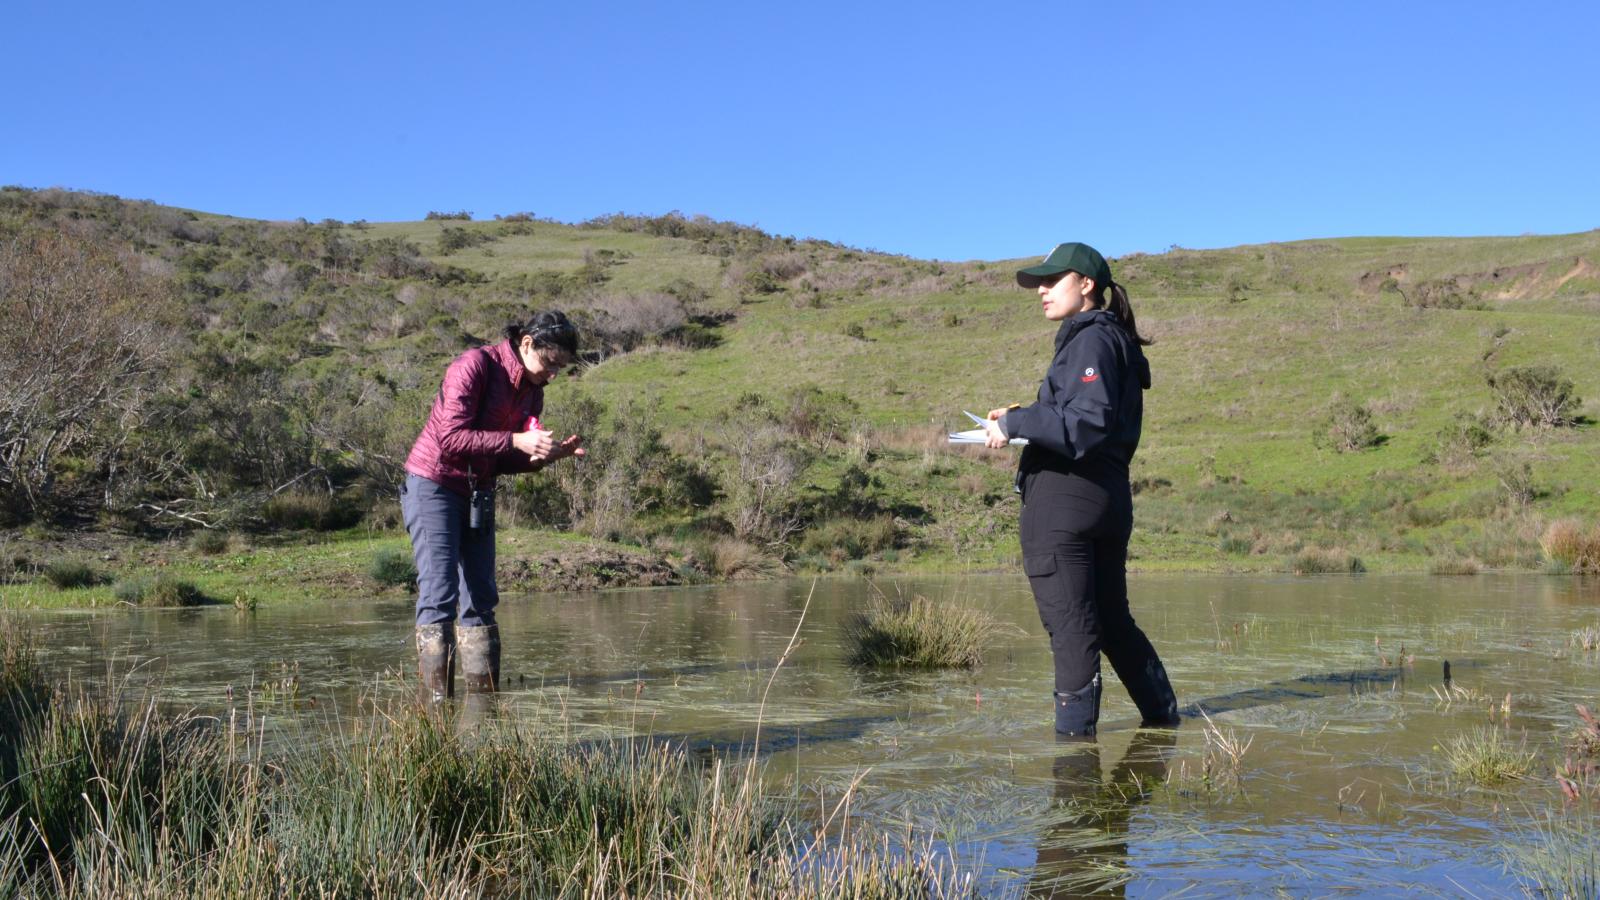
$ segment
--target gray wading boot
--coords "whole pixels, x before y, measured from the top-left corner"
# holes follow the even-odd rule
[[[1095,735],[1101,696],[1101,675],[1097,672],[1088,684],[1074,692],[1055,692],[1055,730],[1060,735],[1086,737]]]
[[[459,651],[463,677],[467,695],[497,693],[500,671],[501,649],[498,625],[462,626],[457,629]]]
[[[426,703],[439,703],[453,696],[453,674],[455,651],[455,630],[452,622],[416,626],[420,699]]]

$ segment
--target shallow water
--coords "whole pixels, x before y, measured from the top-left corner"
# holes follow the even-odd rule
[[[1574,704],[1600,705],[1600,655],[1568,646],[1573,630],[1600,624],[1600,581],[1537,577],[1135,577],[1134,613],[1163,656],[1182,704],[1250,743],[1234,776],[1224,767],[1206,776],[1204,723],[1191,716],[1176,733],[1144,731],[1108,665],[1100,740],[1092,744],[1058,744],[1052,731],[1048,648],[1021,575],[882,582],[878,589],[976,602],[1009,626],[976,673],[899,675],[856,672],[842,664],[843,626],[873,588],[859,581],[789,582],[504,598],[501,611],[507,713],[557,720],[574,737],[630,733],[682,738],[698,750],[749,746],[759,718],[771,776],[815,809],[860,779],[851,812],[881,825],[907,823],[955,848],[998,892],[1060,897],[1098,886],[1133,895],[1310,893],[1500,895],[1518,891],[1498,850],[1561,801],[1551,774],[1575,723]],[[352,711],[361,695],[394,689],[392,675],[412,665],[407,602],[344,598],[291,609],[25,613],[39,627],[49,669],[81,680],[116,678],[159,685],[162,698],[207,713],[244,707],[251,690],[268,717],[325,722]],[[1437,745],[1491,722],[1540,755],[1535,775],[1509,790],[1491,791],[1449,781]],[[263,702],[263,689],[298,678],[298,703]],[[763,692],[798,623],[801,644]],[[1458,691],[1447,702],[1441,664],[1447,659]]]

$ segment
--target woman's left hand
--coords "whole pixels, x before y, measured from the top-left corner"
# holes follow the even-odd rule
[[[1000,449],[1009,445],[1009,440],[1001,429],[997,418],[991,418],[985,421],[985,430],[987,437],[986,446],[991,449]]]

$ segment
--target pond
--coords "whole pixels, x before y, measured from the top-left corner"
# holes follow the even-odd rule
[[[596,593],[507,596],[502,603],[504,714],[547,717],[576,738],[634,733],[681,739],[700,750],[747,748],[759,720],[769,779],[815,807],[840,797],[853,782],[852,814],[876,825],[930,835],[978,873],[992,893],[1059,897],[1097,888],[1130,894],[1415,893],[1501,895],[1519,890],[1500,853],[1563,803],[1553,774],[1578,723],[1575,704],[1600,705],[1600,654],[1572,644],[1575,631],[1600,625],[1600,581],[1536,576],[1420,577],[1135,576],[1131,582],[1135,616],[1163,655],[1187,718],[1177,731],[1139,730],[1137,714],[1108,667],[1100,738],[1095,743],[1058,743],[1051,727],[1051,660],[1025,581],[1020,575],[865,581],[828,579]],[[413,664],[408,602],[343,597],[291,608],[18,613],[38,628],[48,669],[80,681],[106,678],[156,685],[166,701],[223,715],[252,696],[270,716],[332,723]],[[874,590],[978,604],[1008,626],[976,673],[862,673],[844,665],[844,625]],[[1451,740],[1492,733],[1538,757],[1530,775],[1504,789],[1483,788],[1451,776],[1444,757]],[[798,628],[799,644],[774,678],[773,668]]]

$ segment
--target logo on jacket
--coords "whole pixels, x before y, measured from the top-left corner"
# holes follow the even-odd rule
[[[1094,367],[1089,367],[1085,369],[1083,376],[1079,379],[1084,383],[1091,383],[1097,380],[1099,376]]]

